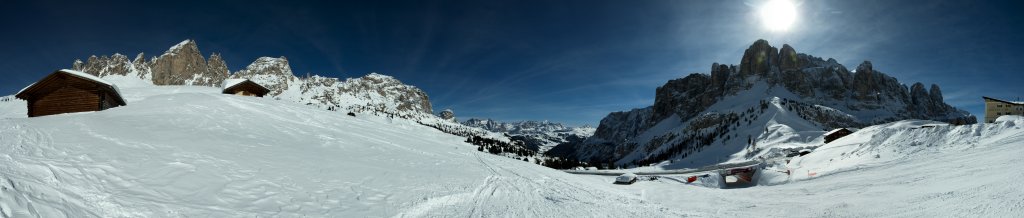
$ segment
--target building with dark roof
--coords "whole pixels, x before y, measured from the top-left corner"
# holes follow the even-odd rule
[[[110,108],[127,105],[116,85],[94,76],[82,72],[64,69],[54,72],[17,93],[16,97],[27,101],[28,117],[36,117],[56,114],[105,110]]]

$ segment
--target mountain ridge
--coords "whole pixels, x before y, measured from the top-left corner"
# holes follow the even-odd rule
[[[259,57],[243,69],[231,73],[219,53],[211,53],[208,58],[203,56],[195,40],[187,39],[167,49],[163,54],[146,60],[144,53],[140,53],[130,61],[127,56],[117,53],[110,56],[91,56],[85,61],[75,59],[71,68],[106,79],[131,79],[126,83],[139,83],[157,85],[171,85],[220,86],[225,79],[232,78],[249,79],[270,89],[269,97],[318,107],[329,110],[362,113],[371,113],[386,116],[394,116],[413,119],[429,119],[432,113],[432,108],[426,93],[418,88],[403,83],[393,77],[374,73],[358,78],[348,78],[343,81],[338,78],[325,77],[317,75],[301,78],[294,75],[286,57]]]
[[[459,123],[466,126],[479,128],[496,133],[502,133],[507,135],[513,140],[522,141],[527,148],[540,153],[544,153],[557,145],[575,141],[579,141],[592,135],[595,129],[587,125],[575,127],[566,125],[559,123],[546,121],[520,121],[504,122],[481,118],[471,118]]]
[[[788,44],[779,49],[772,46],[765,40],[757,40],[745,50],[739,66],[713,63],[709,74],[696,73],[669,81],[655,90],[655,102],[652,106],[611,113],[602,119],[594,135],[580,144],[564,145],[572,148],[567,157],[591,161],[624,164],[690,157],[712,144],[722,144],[740,152],[739,145],[750,146],[747,142],[729,141],[726,132],[747,132],[759,135],[768,134],[768,131],[751,131],[765,128],[773,122],[756,117],[768,113],[793,113],[791,120],[807,120],[814,128],[800,123],[805,131],[847,127],[858,127],[904,119],[928,119],[960,124],[976,123],[976,119],[967,112],[948,105],[942,99],[941,88],[933,84],[927,92],[921,82],[908,87],[894,78],[874,69],[870,61],[864,61],[852,72],[832,58],[827,60],[798,52]],[[675,154],[657,157],[657,151],[671,150],[668,147],[679,147]],[[762,124],[754,124],[751,120],[757,120]],[[741,120],[751,124],[740,124]]]

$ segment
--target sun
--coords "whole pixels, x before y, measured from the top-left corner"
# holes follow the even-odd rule
[[[781,32],[788,31],[797,18],[796,6],[790,0],[770,0],[760,8],[760,16],[766,28],[772,31]]]

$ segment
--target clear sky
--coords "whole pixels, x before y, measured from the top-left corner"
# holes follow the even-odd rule
[[[379,71],[426,90],[436,111],[451,107],[459,118],[486,117],[502,120],[548,120],[573,124],[597,124],[607,113],[652,105],[656,86],[691,73],[708,73],[712,62],[738,64],[743,50],[757,39],[766,39],[775,47],[790,43],[798,52],[837,60],[851,69],[864,60],[872,61],[876,69],[907,83],[940,84],[947,102],[980,116],[983,108],[981,95],[1012,99],[1024,96],[1024,70],[1024,1],[825,1],[795,0],[798,18],[788,31],[769,31],[758,16],[763,0],[731,1],[621,1],[574,0],[458,1],[335,1],[320,3],[285,1],[177,1],[166,3],[143,1],[64,2],[0,0],[0,41],[0,94],[12,94],[56,69],[69,68],[73,60],[116,53],[157,55],[184,39],[196,39],[203,54],[221,53],[232,71],[240,70],[260,56],[287,56],[295,73],[347,78]]]

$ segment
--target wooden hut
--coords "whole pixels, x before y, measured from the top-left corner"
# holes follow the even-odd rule
[[[254,82],[247,79],[229,79],[224,81],[223,88],[223,94],[229,94],[247,96],[251,96],[262,97],[267,94],[270,90]]]
[[[45,77],[41,80],[27,87],[19,92],[16,97],[27,101],[28,117],[34,117],[65,113],[93,111],[99,111],[115,107],[127,105],[125,101],[121,96],[119,91],[115,85],[97,77],[82,72],[64,69],[55,72]]]
[[[853,133],[854,132],[846,128],[840,128],[828,132],[824,134],[824,142],[827,143],[848,135]]]

